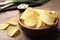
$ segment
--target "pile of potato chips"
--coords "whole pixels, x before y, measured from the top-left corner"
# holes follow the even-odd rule
[[[29,8],[26,9],[22,14],[20,18],[22,21],[22,23],[28,27],[33,28],[38,28],[36,29],[40,28],[49,27],[49,26],[54,24],[55,19],[57,18],[57,14],[56,11],[52,11],[40,9],[37,9],[29,7]]]
[[[16,35],[17,32],[19,32],[19,28],[16,27],[18,24],[17,18],[14,18],[14,17],[10,19],[5,23],[3,23],[1,24],[0,22],[0,30],[6,30],[7,32],[8,37],[9,36],[13,36]]]

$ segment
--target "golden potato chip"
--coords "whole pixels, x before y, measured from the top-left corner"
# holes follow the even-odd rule
[[[53,20],[53,19],[48,16],[44,15],[40,15],[40,19],[45,23],[49,25],[52,25],[54,21]]]
[[[41,9],[36,9],[34,8],[35,15],[36,13],[38,17],[39,15],[40,17],[41,11],[45,11]]]
[[[55,11],[50,11],[51,15],[56,18],[57,16],[57,12]]]
[[[18,23],[17,18],[12,18],[5,23],[13,25],[18,25]]]
[[[12,36],[17,35],[14,33],[17,33],[19,29],[13,26],[9,26],[7,29],[7,34],[8,36]]]
[[[0,29],[5,29],[10,25],[8,24],[3,23],[1,24],[0,25]]]
[[[36,25],[37,22],[35,16],[33,15],[28,16],[24,21],[24,24],[28,26],[32,26]]]
[[[51,26],[46,24],[47,23],[42,22],[42,26],[39,28],[49,28]]]
[[[34,15],[34,11],[32,7],[31,9],[30,7],[26,9],[23,13],[20,18],[23,19],[24,19],[28,16],[30,15]]]
[[[39,10],[41,11],[37,11],[40,15],[40,19],[45,23],[49,25],[52,25],[54,23],[54,19],[53,18],[50,14],[48,10]]]
[[[36,17],[41,15],[37,12],[39,9],[35,9],[34,7],[34,14]]]
[[[40,28],[42,25],[42,21],[39,19],[38,18],[36,27],[37,29]]]

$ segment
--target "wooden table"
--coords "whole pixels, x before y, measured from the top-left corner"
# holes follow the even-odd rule
[[[59,33],[55,32],[56,33],[51,36],[46,38],[45,37],[43,38],[44,37],[41,38],[31,39],[24,35],[23,33],[19,34],[19,36],[15,37],[11,37],[7,36],[6,30],[0,30],[0,40],[60,40],[60,21],[59,22],[58,27],[57,27],[59,31]],[[60,20],[60,0],[51,0],[51,1],[41,6],[35,7],[36,8],[42,9],[53,10],[57,11],[59,19]],[[4,23],[12,17],[16,17],[20,14],[18,10],[11,10],[13,11],[9,11],[0,13],[0,23]],[[1,1],[2,0],[0,0],[0,1]]]

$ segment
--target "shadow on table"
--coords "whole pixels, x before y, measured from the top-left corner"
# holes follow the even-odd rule
[[[44,36],[34,37],[29,37],[30,40],[57,40],[57,39],[59,36],[59,30],[56,28],[54,32],[49,34],[49,35]]]

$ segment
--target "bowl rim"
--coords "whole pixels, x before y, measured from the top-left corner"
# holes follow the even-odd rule
[[[18,17],[18,24],[28,29],[37,30],[48,29],[52,27],[40,28],[38,29],[34,28],[30,28],[23,24],[20,20],[21,20],[20,17],[22,15],[21,13]],[[57,15],[56,21],[57,20],[54,24],[50,25],[53,26],[55,27],[59,22],[59,19]]]

